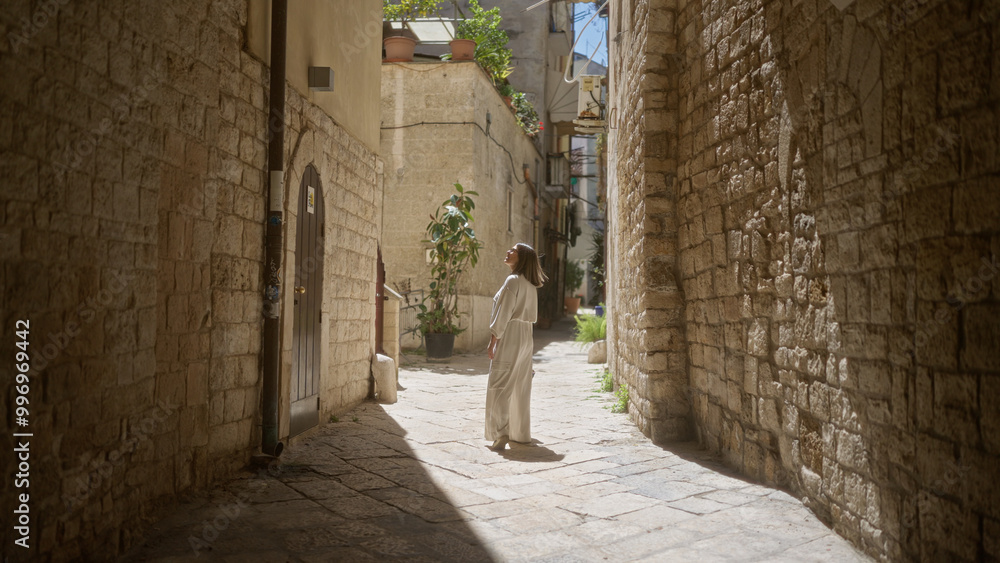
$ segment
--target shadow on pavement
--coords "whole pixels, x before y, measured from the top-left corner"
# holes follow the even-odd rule
[[[689,462],[694,463],[722,477],[741,481],[749,486],[763,486],[786,494],[790,497],[795,497],[786,481],[775,483],[769,482],[762,478],[758,480],[739,472],[728,465],[722,454],[711,451],[696,441],[692,440],[654,444],[661,449]],[[822,514],[816,514],[829,529],[829,523]]]
[[[419,371],[450,375],[483,375],[489,373],[489,360],[484,352],[481,356],[472,354],[456,354],[447,360],[429,360],[421,356],[412,357],[410,362],[402,365],[401,368],[410,371]]]
[[[546,447],[534,444],[528,445],[510,444],[508,449],[498,453],[504,458],[511,461],[532,462],[555,462],[562,461],[566,455],[557,453]]]
[[[212,490],[186,495],[187,499],[160,511],[158,522],[149,529],[144,542],[122,557],[122,561],[173,561],[203,556],[200,560],[251,561],[369,561],[394,560],[451,561],[492,561],[491,556],[463,520],[469,516],[453,506],[445,492],[439,489],[404,439],[405,432],[380,405],[366,402],[348,414],[354,420],[324,424],[312,435],[289,448],[279,464],[266,470],[248,471]]]

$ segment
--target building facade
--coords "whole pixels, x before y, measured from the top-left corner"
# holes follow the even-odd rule
[[[381,226],[380,160],[377,155],[377,96],[342,100],[354,88],[378,92],[379,41],[356,41],[354,53],[289,32],[287,101],[282,119],[269,124],[266,34],[269,7],[255,1],[199,1],[112,5],[102,2],[14,3],[0,15],[6,40],[0,63],[5,80],[0,90],[0,149],[5,180],[0,192],[3,322],[8,328],[23,320],[27,381],[4,378],[4,396],[26,395],[28,404],[15,420],[12,402],[3,401],[4,448],[30,448],[30,483],[14,481],[16,457],[5,456],[1,503],[16,507],[25,494],[30,511],[24,548],[10,556],[34,561],[104,559],[129,546],[137,524],[153,502],[208,483],[246,465],[251,454],[260,449],[263,258],[268,183],[266,142],[276,130],[285,133],[284,258],[280,439],[288,438],[296,343],[295,274],[322,278],[323,297],[312,333],[320,360],[311,375],[319,416],[347,409],[367,396],[373,333],[376,247]],[[321,29],[349,38],[357,21],[381,21],[381,6],[376,0],[290,3],[289,30]],[[296,264],[296,225],[303,184],[321,205],[304,208],[326,216],[312,265]],[[314,93],[304,86],[309,65],[330,66],[343,81],[339,93]],[[21,351],[5,328],[2,349],[8,358]],[[1,537],[11,547],[22,533],[6,525]]]
[[[482,9],[498,8],[502,19],[500,26],[509,36],[508,47],[512,50],[511,67],[512,71],[507,80],[513,88],[525,94],[525,99],[533,105],[543,124],[543,131],[533,138],[540,155],[539,159],[529,164],[529,173],[542,194],[537,215],[542,228],[538,250],[550,281],[539,292],[539,311],[543,325],[563,315],[564,271],[567,247],[567,233],[570,180],[569,168],[570,136],[574,134],[572,120],[576,118],[577,100],[577,85],[564,83],[563,76],[566,68],[573,63],[570,53],[573,43],[573,15],[570,5],[561,1],[539,5],[533,0],[481,0]],[[468,0],[442,1],[440,14],[428,17],[416,35],[422,41],[416,46],[415,61],[437,61],[440,55],[449,52],[448,41],[452,32],[442,31],[440,20],[453,27],[464,16],[472,15]]]
[[[533,140],[523,132],[513,113],[476,62],[441,63],[387,63],[383,65],[382,106],[382,153],[386,169],[384,189],[383,248],[387,284],[400,290],[427,288],[430,282],[429,243],[425,243],[427,223],[440,205],[455,192],[454,183],[476,192],[473,229],[483,244],[478,265],[466,273],[460,287],[461,326],[466,329],[456,340],[457,350],[484,350],[490,339],[489,322],[493,297],[510,270],[503,263],[505,251],[518,242],[544,244],[544,228],[551,219],[539,209],[552,204],[537,188],[530,172],[541,157]],[[419,342],[404,342],[413,347]]]
[[[694,437],[749,477],[789,487],[838,531],[874,556],[894,560],[980,560],[1000,557],[995,539],[1000,531],[995,467],[998,462],[998,313],[997,109],[996,5],[963,6],[931,0],[903,8],[888,2],[769,1],[733,3],[660,0],[614,0],[611,4],[611,107],[609,221],[611,370],[631,394],[630,416],[657,442]]]

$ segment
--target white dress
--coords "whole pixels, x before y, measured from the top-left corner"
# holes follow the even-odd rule
[[[509,275],[495,296],[491,318],[490,331],[498,340],[490,369],[486,402],[485,439],[494,440],[505,435],[516,442],[530,442],[530,401],[533,350],[532,325],[537,319],[537,288],[520,275]]]

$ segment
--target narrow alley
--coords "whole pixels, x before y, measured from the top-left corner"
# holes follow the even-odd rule
[[[612,395],[598,392],[597,367],[586,363],[586,353],[571,339],[567,320],[537,332],[532,410],[534,445],[513,444],[501,455],[488,450],[482,437],[483,409],[488,363],[485,356],[463,355],[446,364],[433,364],[416,355],[400,372],[399,402],[391,406],[367,402],[290,446],[278,467],[250,472],[165,510],[148,531],[147,540],[122,560],[160,562],[185,560],[216,561],[606,561],[864,561],[869,560],[824,525],[796,499],[786,493],[735,477],[695,446],[661,448],[649,442],[624,415],[611,413]]]
[[[761,561],[1000,562],[1000,0],[12,0],[0,15],[0,346],[0,416],[1,563],[224,561]],[[486,445],[522,437],[520,399],[507,426],[493,397],[521,396],[531,374],[528,323],[534,324],[533,442],[494,452]],[[496,357],[487,411],[488,353]],[[593,343],[593,358],[573,338]]]

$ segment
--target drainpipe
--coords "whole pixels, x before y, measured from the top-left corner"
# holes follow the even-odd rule
[[[282,268],[281,259],[282,244],[284,117],[286,58],[287,0],[272,1],[268,135],[269,205],[265,236],[264,277],[265,290],[263,311],[264,321],[262,340],[262,449],[263,453],[277,457],[283,451],[283,444],[278,441],[279,423],[278,419],[280,351],[280,305]]]

